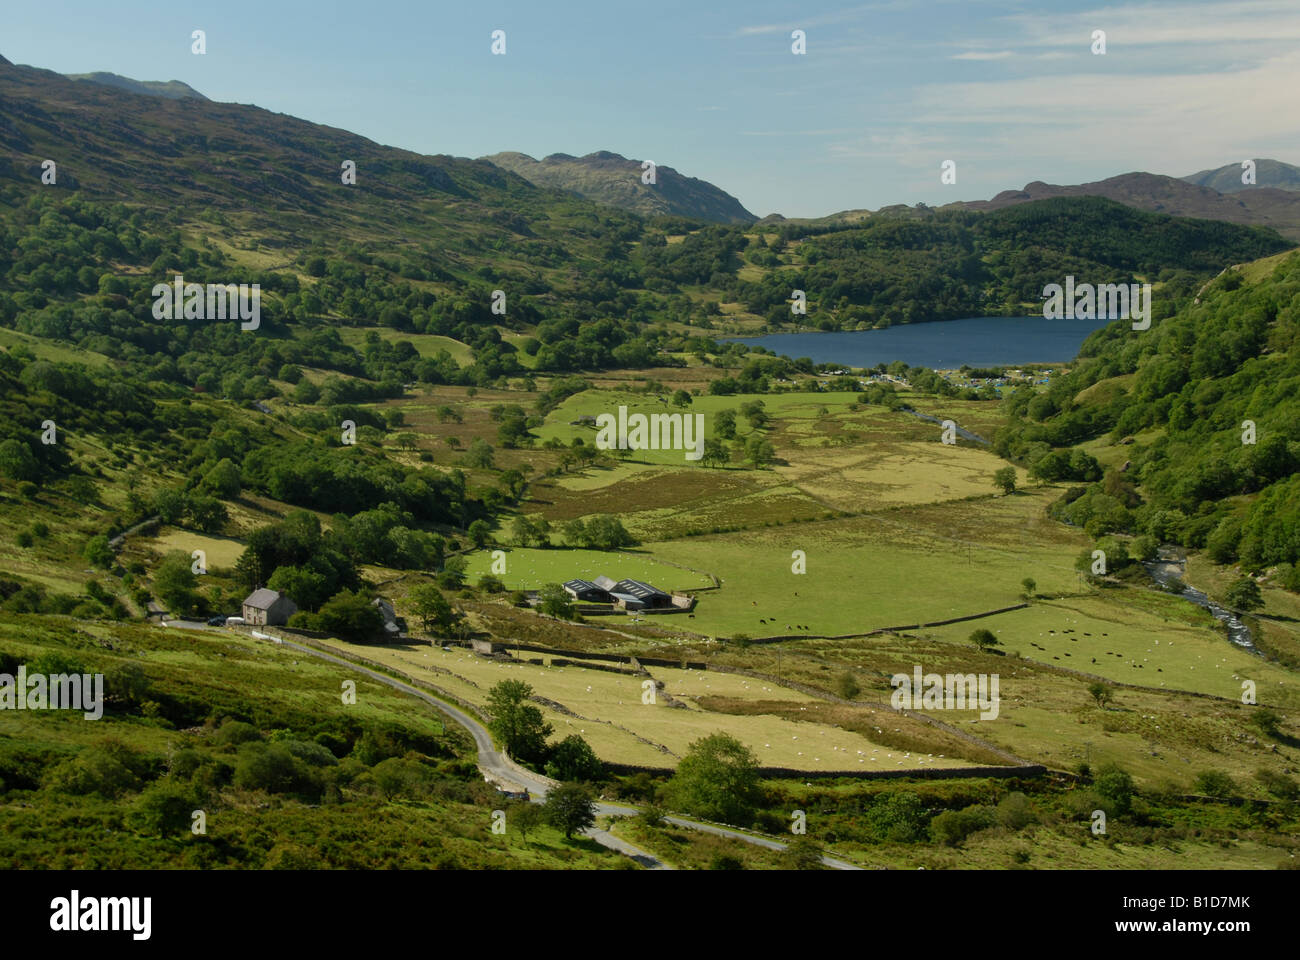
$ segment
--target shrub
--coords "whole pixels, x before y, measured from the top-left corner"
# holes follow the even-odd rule
[[[970,834],[993,825],[995,821],[993,808],[982,805],[973,805],[964,809],[944,811],[933,818],[930,825],[931,835],[935,841],[950,846],[956,846],[965,840]]]
[[[1225,798],[1235,795],[1237,791],[1236,783],[1228,774],[1218,770],[1203,770],[1196,775],[1194,782],[1194,788],[1197,793],[1216,798]]]

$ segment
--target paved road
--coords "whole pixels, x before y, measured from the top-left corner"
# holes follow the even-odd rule
[[[496,750],[488,730],[474,717],[464,710],[438,699],[414,686],[347,660],[304,645],[254,632],[255,637],[266,639],[357,672],[399,691],[421,699],[449,717],[468,731],[475,741],[479,768],[489,780],[510,790],[527,789],[533,802],[541,802],[556,782],[518,766]],[[672,868],[649,853],[602,829],[594,827],[583,833],[603,846],[631,857],[648,869],[672,870]],[[682,827],[746,842],[774,850],[785,850],[786,844],[727,828],[668,816],[667,821]],[[596,810],[598,816],[633,816],[641,812],[637,807],[597,801]],[[821,863],[834,869],[861,870],[859,866],[824,856]],[[180,626],[181,622],[174,621],[169,625]]]

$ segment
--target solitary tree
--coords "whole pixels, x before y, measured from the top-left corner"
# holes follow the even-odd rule
[[[751,822],[760,797],[757,759],[751,750],[733,736],[717,732],[692,743],[667,786],[668,797],[673,805],[689,813],[708,819],[744,825]]]
[[[579,783],[563,783],[548,794],[545,804],[545,812],[547,820],[551,825],[562,831],[566,840],[571,839],[574,832],[586,829],[594,824],[596,812],[592,795],[588,787]]]
[[[520,833],[526,844],[528,833],[535,830],[545,822],[546,814],[542,805],[529,802],[523,802],[511,808],[509,815],[509,820]]]
[[[1244,575],[1232,584],[1226,593],[1226,600],[1229,606],[1245,611],[1255,610],[1263,606],[1263,598],[1258,584],[1250,576]]]
[[[1016,470],[1011,465],[998,470],[994,473],[993,480],[994,486],[1002,490],[1004,495],[1008,495],[1016,491]]]
[[[1102,681],[1096,681],[1089,684],[1087,688],[1089,693],[1100,708],[1104,709],[1108,703],[1112,701],[1114,696],[1114,688],[1110,685]]]
[[[1035,580],[1030,577],[1026,577],[1021,582],[1025,592],[1026,598],[1031,597],[1036,593],[1037,585]]]
[[[510,756],[526,762],[540,761],[546,752],[546,739],[552,731],[552,726],[546,723],[540,710],[528,702],[534,692],[530,684],[518,680],[503,680],[492,687],[488,694],[489,727],[494,736],[501,742]]]
[[[426,632],[436,628],[442,631],[448,631],[455,624],[457,617],[450,604],[436,585],[429,583],[424,583],[416,586],[410,591],[409,598],[414,611],[421,619]]]
[[[539,606],[542,612],[548,615],[564,619],[573,619],[575,612],[575,606],[571,597],[559,584],[551,583],[543,586],[539,591]]]
[[[999,644],[998,640],[992,632],[985,628],[981,628],[976,630],[970,635],[969,640],[978,647],[981,651],[985,651]]]
[[[551,748],[551,756],[545,766],[546,775],[556,780],[565,781],[590,781],[598,779],[603,771],[603,766],[586,741],[580,735],[572,734]]]

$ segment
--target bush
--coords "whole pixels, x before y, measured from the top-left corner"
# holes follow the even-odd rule
[[[957,846],[971,834],[994,824],[995,818],[993,809],[983,805],[973,805],[964,809],[944,811],[932,819],[930,827],[932,837],[936,842],[951,846]]]
[[[201,803],[193,786],[185,782],[170,778],[162,778],[146,787],[137,799],[132,818],[137,828],[151,835],[163,836],[188,830],[192,823],[192,813]]]
[[[1218,770],[1203,770],[1196,775],[1194,782],[1194,789],[1197,793],[1216,798],[1227,798],[1237,793],[1237,787],[1235,781],[1227,774]]]
[[[1108,764],[1099,771],[1092,788],[1107,807],[1108,814],[1121,815],[1130,811],[1135,790],[1132,778],[1129,774],[1116,765]]]
[[[261,740],[262,736],[261,732],[251,724],[228,718],[217,731],[214,740],[218,746],[237,746],[244,743]]]
[[[95,794],[110,800],[140,788],[145,765],[142,757],[131,749],[112,741],[106,741],[82,750],[78,755],[55,766],[47,775],[46,782],[52,790],[81,796]]]
[[[998,821],[1001,825],[1009,830],[1018,831],[1036,820],[1025,794],[1018,792],[1013,792],[1004,798],[997,806],[996,815]]]
[[[319,799],[323,782],[314,776],[310,767],[295,757],[283,743],[249,742],[240,747],[234,775],[234,786],[248,790],[264,790],[269,793],[284,794],[294,794],[309,800]]]

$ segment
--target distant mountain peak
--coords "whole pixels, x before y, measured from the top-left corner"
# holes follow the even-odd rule
[[[481,158],[522,177],[536,186],[569,191],[595,201],[627,209],[645,216],[678,216],[718,223],[752,223],[758,219],[732,196],[711,183],[682,175],[671,167],[655,164],[655,184],[642,183],[642,162],[608,150],[598,150],[581,157],[555,152],[538,161],[526,154],[510,151]]]
[[[1300,239],[1300,167],[1271,160],[1257,160],[1256,165],[1256,186],[1242,186],[1240,180],[1242,171],[1239,163],[1181,178],[1138,171],[1121,174],[1100,181],[1075,185],[1050,184],[1040,180],[1028,183],[1022,189],[1002,191],[990,200],[960,202],[958,206],[986,212],[1025,202],[1063,196],[1100,196],[1134,208],[1177,216],[1221,220],[1232,223],[1270,227],[1294,241]]]
[[[166,81],[139,81],[113,73],[101,71],[83,74],[66,74],[68,78],[75,81],[95,83],[143,95],[162,97],[168,99],[193,99],[207,101],[207,97],[183,82],[176,80]]]
[[[1186,182],[1210,188],[1224,194],[1236,193],[1258,187],[1300,191],[1300,167],[1272,159],[1254,159],[1255,183],[1247,184],[1242,182],[1243,170],[1241,162],[1231,163],[1215,169],[1204,170],[1192,175],[1179,178]]]

